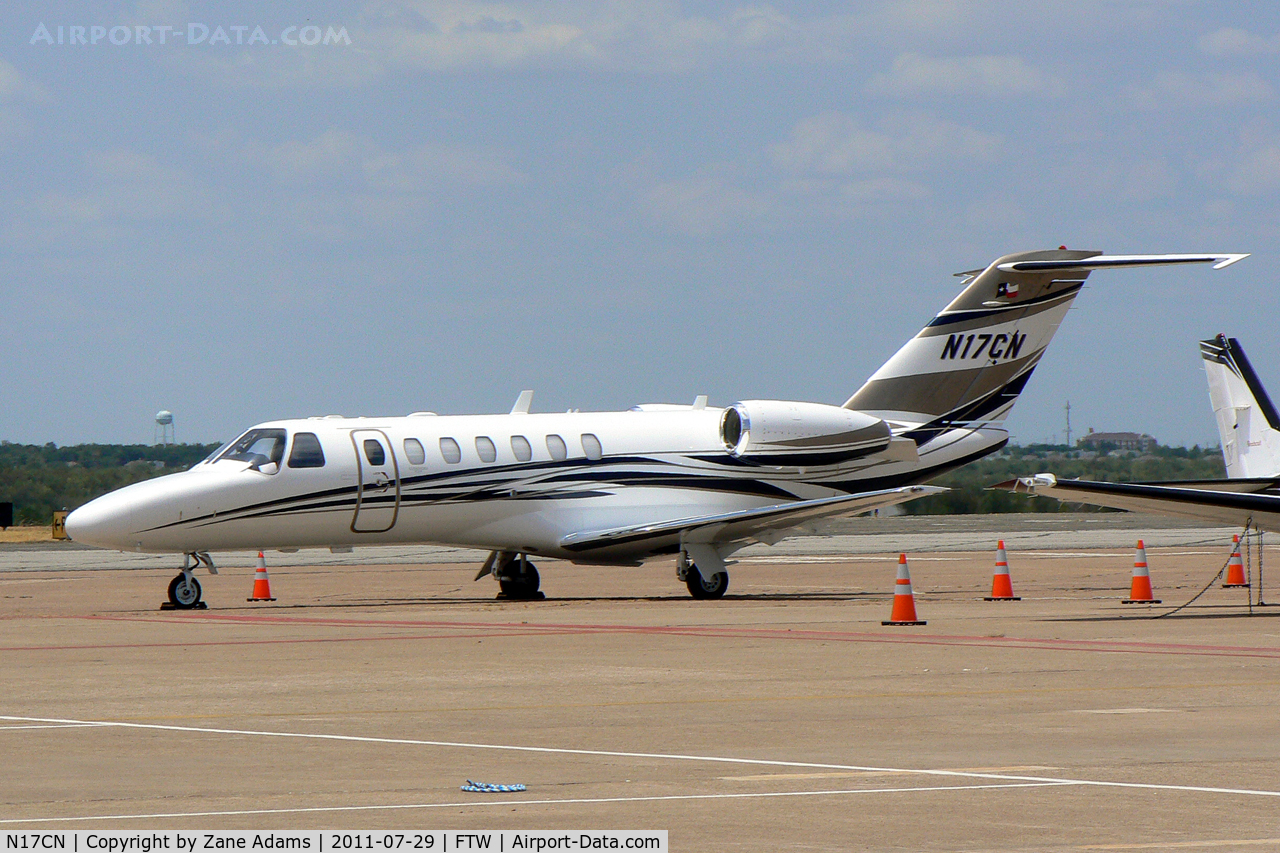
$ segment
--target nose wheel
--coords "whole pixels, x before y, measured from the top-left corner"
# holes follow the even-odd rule
[[[173,608],[180,609],[192,609],[206,607],[201,600],[202,594],[202,589],[198,580],[186,572],[182,572],[172,579],[168,587],[168,599]]]
[[[206,609],[207,605],[202,600],[202,587],[194,575],[194,569],[202,565],[206,566],[211,574],[217,574],[217,570],[208,554],[204,552],[197,552],[184,555],[182,570],[168,584],[168,601],[161,605],[161,609]]]

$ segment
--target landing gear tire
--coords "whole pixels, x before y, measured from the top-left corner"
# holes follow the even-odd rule
[[[717,572],[705,579],[696,567],[690,566],[686,580],[686,584],[692,597],[701,600],[719,599],[725,595],[729,584],[729,578],[727,572]]]
[[[545,595],[539,590],[540,582],[540,577],[536,568],[532,563],[516,560],[505,567],[503,573],[499,575],[500,593],[498,597],[515,600],[540,600],[545,599]]]
[[[176,609],[194,609],[201,603],[202,589],[200,583],[195,578],[184,573],[179,573],[170,583],[168,587],[168,595],[169,601]]]

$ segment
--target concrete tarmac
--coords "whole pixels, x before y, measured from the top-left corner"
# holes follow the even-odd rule
[[[872,533],[909,545],[920,627],[886,626],[898,548],[833,556],[806,547],[759,549],[734,568],[725,600],[692,601],[667,562],[626,571],[541,562],[545,602],[498,602],[493,581],[471,582],[478,565],[453,552],[269,553],[273,603],[247,603],[253,571],[231,554],[218,577],[202,576],[208,611],[159,611],[173,565],[111,565],[128,555],[68,548],[0,551],[0,829],[385,828],[668,829],[672,850],[1280,850],[1280,607],[1257,606],[1257,552],[1251,570],[1252,590],[1225,590],[1211,580],[1227,559],[1231,532],[1127,519],[1104,531],[1062,529],[1018,543],[1016,520],[940,526],[897,519]],[[1126,605],[1135,534],[1145,536],[1158,605]],[[1016,602],[987,602],[997,535],[1007,539]],[[528,785],[522,794],[464,794],[465,780]],[[1268,547],[1263,570],[1280,563]],[[31,565],[32,554],[61,563]]]

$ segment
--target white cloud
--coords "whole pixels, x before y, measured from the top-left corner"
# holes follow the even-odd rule
[[[381,149],[372,139],[332,127],[311,140],[285,142],[265,152],[261,159],[278,179],[289,182],[332,184],[356,184],[383,191],[414,192],[440,185],[497,186],[524,182],[525,176],[509,162],[510,158],[504,152],[491,148],[472,148],[456,145],[428,143],[394,151]]]
[[[1130,89],[1130,96],[1140,106],[1146,109],[1162,109],[1171,106],[1225,106],[1257,104],[1270,100],[1274,94],[1273,87],[1255,72],[1205,72],[1193,73],[1177,71],[1160,72],[1150,84]]]
[[[599,2],[503,3],[445,0],[412,5],[386,6],[367,14],[362,35],[387,52],[391,65],[441,71],[475,68],[499,69],[565,67],[649,73],[676,73],[727,61],[761,61],[808,62],[833,56],[827,45],[848,30],[827,17],[799,21],[768,5],[738,6],[713,15],[687,14],[675,3]]]
[[[11,64],[0,58],[0,151],[8,150],[14,140],[29,135],[32,129],[31,113],[33,104],[49,100],[49,94],[44,87],[25,77]]]
[[[879,19],[878,23],[884,26],[921,31],[953,30],[966,20],[973,8],[973,4],[959,0],[896,0],[884,4],[875,13]]]
[[[1226,181],[1227,188],[1233,193],[1240,196],[1257,196],[1274,194],[1280,190],[1280,138],[1273,137],[1269,139],[1259,139],[1246,142]]]
[[[640,198],[641,207],[649,214],[674,226],[682,232],[700,236],[704,236],[760,221],[770,212],[771,203],[765,193],[744,187],[730,175],[717,174],[717,169],[709,169],[689,177],[660,182],[643,193]]]
[[[997,155],[1002,145],[1001,137],[921,113],[892,115],[868,129],[846,113],[828,112],[804,120],[797,124],[786,141],[770,146],[769,152],[774,163],[786,172],[834,175],[850,175],[869,172],[906,172],[926,170],[943,163],[968,160],[989,161]]]
[[[559,21],[538,21],[529,13],[493,4],[470,4],[455,6],[441,4],[432,9],[417,27],[402,26],[377,27],[368,31],[368,35],[387,51],[386,58],[391,64],[437,71],[474,67],[510,68],[537,64],[558,57],[590,60],[594,49],[579,26]]]
[[[788,140],[771,146],[770,151],[775,164],[788,172],[814,172],[822,174],[844,175],[859,171],[875,171],[892,167],[894,158],[893,142],[887,134],[859,126],[852,117],[838,112],[828,112],[802,121],[792,131]]]
[[[936,58],[909,51],[896,57],[890,72],[878,74],[869,81],[866,88],[870,93],[894,96],[908,96],[938,94],[999,95],[1062,94],[1066,88],[1059,80],[1026,63],[1020,56],[984,55]]]
[[[0,101],[13,101],[17,100],[42,101],[48,99],[48,94],[44,87],[27,78],[18,71],[16,67],[0,58]]]
[[[786,139],[738,160],[708,166],[687,177],[663,180],[651,177],[652,163],[625,178],[637,191],[642,209],[650,216],[685,233],[701,236],[733,230],[794,227],[817,218],[844,219],[868,215],[894,205],[912,205],[933,195],[932,182],[941,171],[961,162],[987,164],[1001,153],[1002,138],[922,113],[899,113],[868,126],[844,113],[827,112],[798,121]]]
[[[1211,56],[1226,58],[1266,56],[1280,52],[1280,34],[1268,37],[1261,36],[1241,29],[1227,27],[1199,38],[1198,47],[1201,52]]]
[[[218,216],[223,206],[191,175],[183,170],[164,165],[151,155],[127,149],[106,150],[86,154],[87,180],[93,188],[81,193],[50,191],[35,199],[36,208],[45,219],[75,224],[183,220],[204,220]]]
[[[689,14],[674,2],[567,0],[515,3],[466,0],[389,0],[367,5],[351,18],[331,22],[346,29],[351,45],[286,48],[281,46],[249,45],[230,51],[185,50],[164,52],[162,61],[181,71],[232,85],[345,88],[363,85],[379,77],[411,70],[446,73],[473,69],[510,70],[561,68],[648,73],[676,73],[732,61],[814,62],[841,58],[847,40],[858,37],[858,29],[837,18],[810,18],[800,22],[768,5],[743,5],[712,14]],[[150,24],[165,17],[154,15],[137,21]]]

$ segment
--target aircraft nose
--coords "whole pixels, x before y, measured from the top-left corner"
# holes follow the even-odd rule
[[[67,535],[74,541],[108,549],[127,550],[134,546],[131,536],[131,510],[128,504],[115,498],[112,493],[91,501],[71,512],[66,519],[65,528]]]

